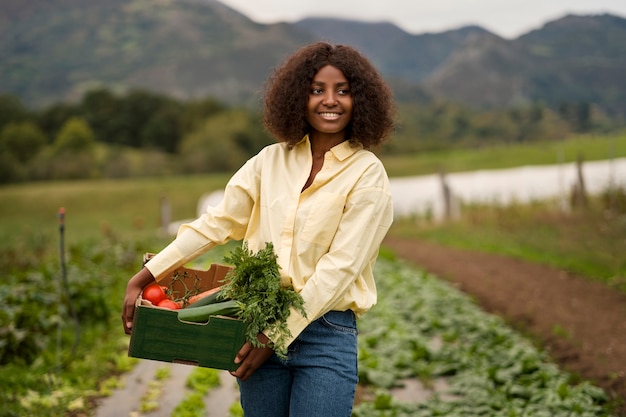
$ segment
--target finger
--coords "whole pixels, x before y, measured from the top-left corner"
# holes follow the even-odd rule
[[[125,303],[124,303],[123,307],[122,316],[122,320],[124,328],[126,334],[130,334],[131,329],[133,324],[134,316],[134,304],[132,308],[130,307]]]
[[[131,334],[133,323],[132,321],[126,321],[124,322],[125,332],[127,334]]]
[[[253,348],[251,343],[250,342],[246,342],[238,352],[235,358],[234,363],[238,364],[243,362]]]
[[[230,373],[236,377],[243,381],[247,380],[273,353],[273,350],[269,348],[253,348],[247,355],[244,360],[236,371]]]
[[[236,378],[243,380],[244,371],[246,367],[243,363],[242,365],[240,365],[238,369],[234,371],[231,371],[230,374]]]
[[[130,331],[132,327],[132,322],[129,322],[123,314],[122,317],[122,322],[124,330],[124,331],[126,334],[130,334]]]
[[[238,369],[236,373],[238,374],[238,378],[242,381],[246,381],[247,379],[253,375],[257,368],[256,366],[244,366],[243,369]]]

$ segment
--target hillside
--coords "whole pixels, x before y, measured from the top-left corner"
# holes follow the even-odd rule
[[[476,34],[466,39],[463,45],[451,53],[448,57],[430,76],[425,82],[426,88],[432,95],[446,97],[455,101],[470,103],[484,107],[511,106],[528,104],[531,100],[526,91],[528,80],[525,75],[532,66],[533,61],[524,48],[490,33]]]
[[[540,101],[555,107],[565,103],[589,102],[597,104],[614,115],[625,116],[626,96],[626,78],[622,77],[626,70],[626,19],[606,14],[597,16],[579,16],[569,15],[549,23],[542,28],[510,41],[493,36],[472,37],[451,54],[426,82],[427,89],[431,94],[467,103],[473,102],[479,105],[489,107]]]
[[[317,38],[353,45],[367,55],[378,68],[390,79],[400,79],[413,83],[419,83],[423,81],[454,51],[459,48],[469,36],[489,32],[479,27],[471,26],[435,34],[412,35],[390,23],[370,23],[324,18],[309,18],[296,23],[295,26],[313,34]]]
[[[622,117],[626,116],[626,76],[626,19],[616,16],[606,14],[592,17],[570,15],[547,24],[540,30],[533,31],[517,39],[515,43],[526,50],[533,59],[535,69],[527,75],[532,84],[529,96],[533,99],[543,99],[550,104],[555,104],[555,97],[565,101],[579,101],[602,102],[605,108],[616,110]]]
[[[477,26],[457,28],[438,33],[410,34],[387,22],[369,23],[337,19],[306,19],[293,24],[259,24],[215,0],[44,0],[3,0],[0,7],[0,92],[16,95],[29,106],[42,106],[61,100],[76,100],[88,89],[101,84],[117,91],[140,87],[185,99],[211,96],[232,104],[254,104],[260,85],[271,69],[288,53],[303,44],[318,39],[351,44],[362,50],[377,65],[393,87],[400,101],[452,100],[483,108],[507,106],[540,101],[556,107],[567,102],[595,104],[612,115],[626,117],[626,38],[626,18],[610,15],[586,16],[565,16],[513,40],[505,40]]]
[[[6,0],[0,3],[0,16],[9,16],[0,27],[0,72],[4,74],[0,90],[18,95],[27,103],[39,105],[62,99],[76,99],[87,89],[99,84],[121,89],[132,86],[156,90],[181,98],[215,96],[230,102],[242,102],[250,99],[271,68],[287,53],[300,44],[310,41],[310,36],[289,25],[260,25],[216,1],[116,0],[52,0],[35,3],[18,0]]]

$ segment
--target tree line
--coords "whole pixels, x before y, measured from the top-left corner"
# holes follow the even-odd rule
[[[16,96],[0,95],[0,183],[55,179],[108,178],[234,171],[247,159],[273,140],[263,128],[260,112],[254,109],[231,107],[214,99],[180,100],[147,90],[132,90],[119,95],[105,87],[88,91],[77,103],[60,102],[41,109],[28,109]],[[604,116],[588,103],[565,103],[555,109],[536,103],[514,109],[480,110],[447,102],[434,102],[425,104],[400,104],[398,108],[398,123],[394,138],[379,151],[391,153],[419,152],[452,147],[465,147],[549,139],[560,140],[575,132],[606,132],[616,128],[619,124]]]
[[[183,101],[146,90],[132,90],[125,94],[116,94],[106,88],[88,91],[78,103],[57,103],[39,110],[28,109],[14,96],[0,96],[0,183],[35,180],[165,175],[223,171],[233,169],[271,140],[263,128],[258,114],[249,109],[231,108],[211,98]]]

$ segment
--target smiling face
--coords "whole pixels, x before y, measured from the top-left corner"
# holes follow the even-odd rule
[[[315,75],[311,83],[307,108],[307,120],[312,129],[311,137],[329,136],[333,137],[340,142],[345,139],[346,129],[350,122],[352,117],[353,103],[349,83],[342,71],[330,65],[321,68]]]

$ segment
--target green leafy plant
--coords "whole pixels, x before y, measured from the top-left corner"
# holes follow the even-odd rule
[[[202,394],[198,392],[194,391],[185,396],[185,398],[175,408],[172,413],[172,417],[198,417],[206,415],[206,410],[204,400]]]
[[[186,394],[184,399],[176,406],[172,413],[171,417],[199,417],[207,415],[204,399],[208,392],[217,387],[221,384],[219,373],[216,369],[197,367],[188,376],[185,384],[187,388],[191,389],[190,393]]]
[[[221,292],[223,298],[235,300],[242,304],[238,317],[248,325],[246,335],[246,339],[256,347],[264,347],[257,339],[258,333],[263,332],[273,336],[274,349],[279,356],[285,356],[287,351],[286,340],[291,334],[286,325],[286,320],[290,313],[290,307],[294,308],[306,316],[302,297],[292,289],[282,287],[280,281],[279,266],[276,261],[277,257],[274,252],[272,242],[267,242],[265,248],[255,253],[248,249],[248,245],[246,241],[240,246],[224,257],[224,261],[235,266],[227,275]]]
[[[568,417],[573,416],[606,417],[611,416],[607,393],[586,381],[580,382],[553,364],[546,353],[535,348],[530,341],[515,332],[500,318],[484,312],[468,297],[447,283],[425,272],[416,270],[405,263],[379,258],[376,266],[379,302],[359,323],[359,381],[376,397],[355,407],[353,417],[426,417],[442,415],[453,417],[486,415],[502,417],[519,416],[535,416]],[[394,390],[409,379],[419,379],[426,387],[437,380],[444,387],[433,391],[431,397],[418,401],[403,401],[394,397]]]

